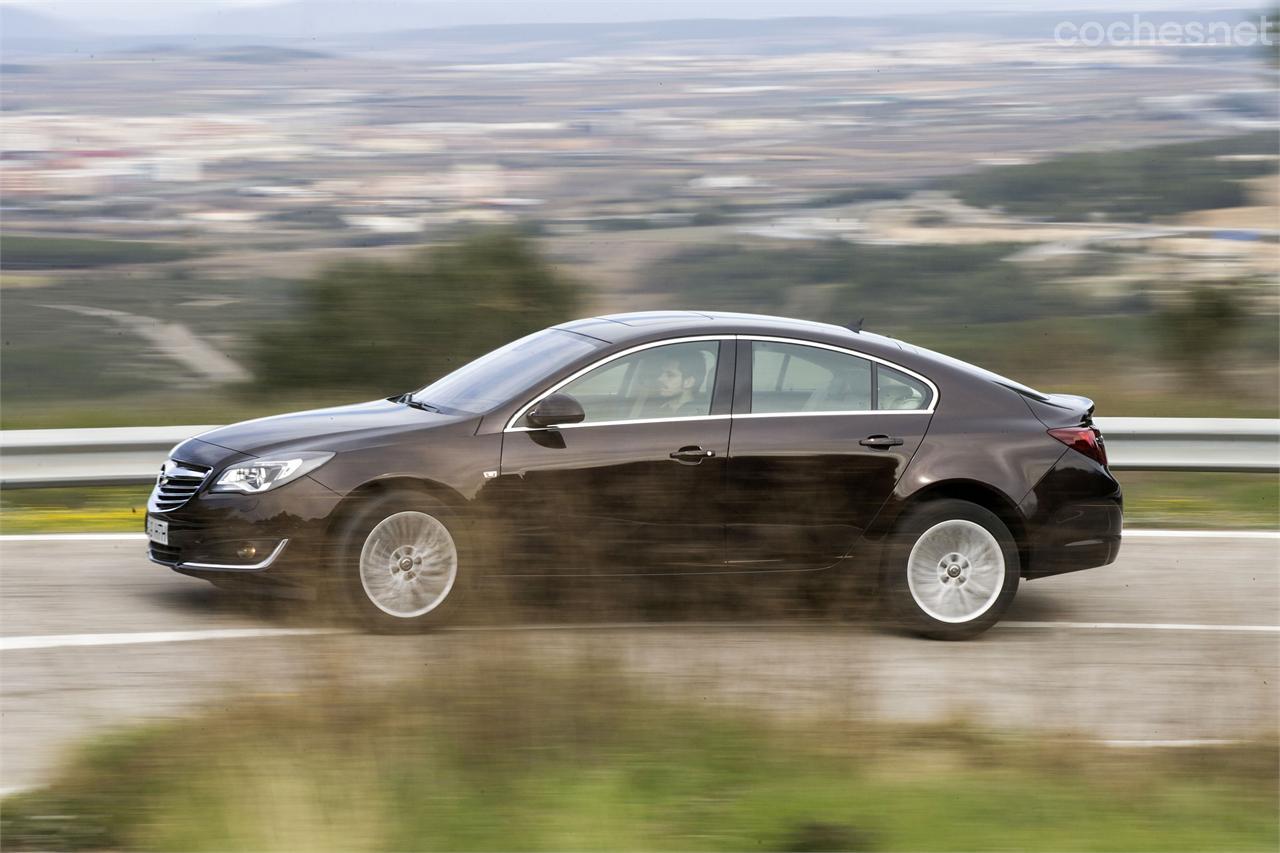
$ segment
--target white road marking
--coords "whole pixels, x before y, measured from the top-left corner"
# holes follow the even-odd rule
[[[1280,539],[1280,531],[1264,530],[1170,530],[1137,529],[1123,531],[1122,538],[1212,538],[1237,539]]]
[[[253,638],[347,634],[354,631],[338,628],[246,628],[242,629],[214,629],[182,631],[20,636],[0,637],[0,652],[75,647],[147,644]],[[667,630],[694,630],[717,629],[725,630],[794,628],[804,630],[805,625],[776,622],[615,623],[498,625],[492,626],[458,626],[439,629],[444,632],[572,631]],[[1099,623],[1055,621],[1009,621],[998,623],[995,628],[1127,630],[1214,632],[1280,633],[1280,626],[1250,625],[1154,623]]]
[[[144,541],[148,538],[145,533],[86,533],[84,534],[14,534],[0,536],[0,541],[6,542],[35,541]]]
[[[1241,742],[1233,739],[1203,738],[1199,739],[1142,740],[1110,739],[1098,741],[1105,746],[1119,748],[1175,748],[1230,745]]]
[[[181,631],[22,636],[0,637],[0,651],[14,651],[73,647],[126,645],[287,636],[303,636],[344,633],[337,629],[246,628],[242,629],[216,629]]]
[[[1226,632],[1251,632],[1280,633],[1280,626],[1258,625],[1163,623],[1085,622],[1054,621],[1006,621],[997,623],[994,627],[1015,628],[1125,630]]]
[[[1169,530],[1147,529],[1128,529],[1123,532],[1123,538],[1209,538],[1232,539],[1280,539],[1280,531],[1260,530]],[[147,538],[145,533],[119,533],[47,534],[14,534],[0,535],[0,542],[21,541],[142,541]]]

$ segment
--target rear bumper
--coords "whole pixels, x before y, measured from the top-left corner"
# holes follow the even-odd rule
[[[1114,504],[1080,505],[1072,509],[1077,514],[1076,519],[1041,537],[1032,547],[1032,554],[1026,577],[1039,578],[1112,564],[1118,556],[1121,540],[1122,511],[1118,502]]]
[[[1020,507],[1027,522],[1027,550],[1023,576],[1029,579],[1051,576],[1111,564],[1116,560],[1120,548],[1123,523],[1123,497],[1120,485],[1107,469],[1074,451],[1068,451],[1055,467],[1040,482]]]

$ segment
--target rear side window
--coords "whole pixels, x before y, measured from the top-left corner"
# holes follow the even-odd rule
[[[802,345],[760,341],[752,341],[752,413],[777,413],[863,411],[871,409],[872,363],[868,360],[844,353]]]
[[[914,410],[927,408],[930,402],[931,394],[927,386],[922,382],[897,370],[881,365],[877,365],[877,409],[886,410]]]
[[[928,409],[932,402],[932,392],[926,383],[899,370],[847,353],[807,345],[764,341],[751,341],[752,381],[751,412],[770,414],[818,412],[907,411]]]

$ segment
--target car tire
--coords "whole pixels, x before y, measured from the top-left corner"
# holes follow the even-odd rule
[[[428,495],[408,490],[395,490],[372,497],[341,526],[336,545],[337,564],[334,580],[339,600],[360,625],[379,633],[414,633],[447,623],[459,615],[464,594],[465,528],[458,515],[444,503]]]
[[[1017,545],[1007,526],[995,513],[974,503],[953,498],[929,501],[907,511],[895,526],[884,551],[883,587],[897,624],[925,637],[944,640],[964,640],[985,632],[999,620],[1015,596],[1019,581],[1020,563]]]

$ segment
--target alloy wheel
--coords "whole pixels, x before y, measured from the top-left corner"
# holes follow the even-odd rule
[[[919,536],[908,557],[907,572],[908,585],[915,603],[928,616],[941,622],[954,624],[972,622],[991,608],[999,597],[1005,582],[1005,559],[1000,543],[990,531],[978,523],[962,519],[950,519],[933,525]]]
[[[359,560],[360,578],[364,591],[371,603],[390,616],[407,619],[422,616],[439,606],[449,595],[457,576],[457,548],[447,528],[435,517],[419,511],[402,511],[389,516],[374,526],[366,538]]]

